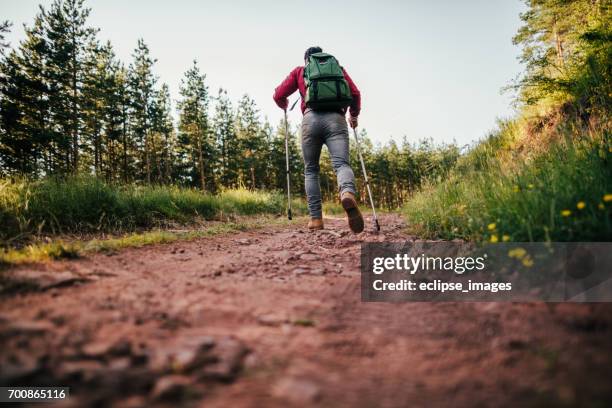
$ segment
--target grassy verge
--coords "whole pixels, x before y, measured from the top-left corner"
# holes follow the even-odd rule
[[[110,251],[114,251],[130,247],[140,247],[149,245],[160,244],[210,237],[223,234],[256,229],[271,225],[285,225],[288,221],[284,218],[265,216],[251,217],[239,222],[228,222],[218,223],[205,228],[184,230],[185,231],[157,230],[139,233],[132,233],[117,237],[105,239],[100,239],[65,241],[60,239],[47,243],[33,243],[21,248],[10,248],[0,250],[0,266],[4,266],[44,262],[59,259],[71,259],[91,253]]]
[[[17,180],[0,180],[0,243],[4,246],[31,236],[47,234],[118,232],[129,232],[191,222],[195,220],[227,220],[240,215],[272,214],[279,215],[285,212],[286,202],[282,193],[241,190],[231,190],[215,195],[192,189],[167,186],[110,185],[93,178],[75,178],[66,180],[48,179],[39,181]],[[296,215],[304,214],[306,210],[305,202],[296,199],[292,204]]]
[[[516,152],[522,146],[520,131],[514,124],[502,129],[467,155],[449,178],[441,183],[429,186],[412,198],[403,210],[414,232],[427,237],[458,238],[496,242],[501,241],[608,241],[612,239],[612,145],[609,134],[585,135],[574,131],[540,149],[529,149],[529,154]]]

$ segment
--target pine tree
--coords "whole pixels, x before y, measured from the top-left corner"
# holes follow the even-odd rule
[[[49,44],[46,70],[51,80],[52,96],[51,101],[55,126],[65,134],[70,136],[70,147],[69,154],[71,171],[75,173],[79,170],[80,135],[82,126],[82,114],[83,106],[82,86],[84,75],[86,54],[88,45],[92,42],[97,30],[86,25],[90,9],[83,6],[84,0],[54,0],[48,12],[41,7],[45,28],[45,36]]]
[[[263,156],[262,162],[264,175],[263,188],[268,189],[275,189],[275,171],[273,167],[272,161],[274,145],[273,142],[275,137],[275,133],[273,128],[266,117],[260,128],[261,138],[264,142],[264,146],[262,154]]]
[[[4,51],[9,45],[5,40],[6,35],[9,31],[10,33],[10,28],[12,27],[12,23],[10,21],[7,20],[0,22],[0,55],[4,55]]]
[[[46,75],[46,56],[48,52],[48,43],[44,37],[44,23],[42,13],[36,15],[33,27],[25,27],[26,38],[21,42],[17,51],[12,51],[2,62],[2,96],[1,103],[2,129],[0,145],[0,153],[6,172],[37,175],[41,173],[50,174],[59,170],[56,164],[58,155],[57,148],[58,133],[53,131],[50,122],[50,91]],[[44,162],[44,169],[40,168],[41,158]]]
[[[134,134],[135,143],[141,154],[140,161],[145,167],[145,175],[147,183],[151,184],[151,148],[150,144],[151,118],[151,112],[157,79],[152,72],[152,67],[156,60],[151,58],[149,49],[142,39],[139,39],[137,47],[132,54],[134,61],[129,70],[129,80],[131,128]]]
[[[174,134],[174,126],[171,114],[171,101],[169,88],[167,84],[163,84],[161,88],[157,93],[154,102],[154,113],[152,127],[160,148],[156,154],[159,159],[157,165],[159,181],[166,184],[170,182],[171,178],[174,156],[173,150],[175,149]]]
[[[239,102],[236,115],[236,130],[242,157],[240,161],[239,170],[241,183],[252,189],[256,188],[257,184],[257,180],[262,180],[265,173],[265,144],[264,135],[262,132],[257,108],[254,100],[245,94]]]
[[[129,87],[129,73],[122,63],[115,73],[113,80],[115,92],[114,98],[115,98],[114,106],[117,110],[116,114],[116,118],[119,128],[118,133],[120,138],[119,142],[121,158],[121,179],[125,184],[131,179],[130,162],[130,158],[131,140],[129,132],[130,120],[130,109],[131,105]]]
[[[104,174],[107,181],[113,181],[118,173],[118,161],[117,157],[122,133],[122,84],[118,81],[121,68],[120,64],[116,57],[111,44],[108,41],[105,45],[101,46],[96,43],[91,43],[86,64],[86,73],[83,86],[83,101],[84,137],[86,142],[83,150],[93,156],[93,168],[96,175]]]
[[[213,120],[215,132],[216,143],[219,150],[218,168],[220,184],[225,187],[234,188],[239,187],[239,181],[238,177],[239,171],[239,164],[242,159],[240,155],[240,145],[236,134],[235,125],[235,118],[232,105],[227,95],[227,91],[220,89],[216,101],[215,115]]]
[[[205,83],[206,76],[201,73],[196,61],[194,61],[192,67],[186,71],[180,85],[180,91],[181,98],[178,104],[179,112],[179,128],[189,159],[201,189],[206,191],[207,185],[214,190],[214,181],[213,166],[215,156],[208,116],[209,98],[208,87]]]
[[[102,164],[101,161],[103,145],[101,140],[103,128],[106,90],[104,89],[108,56],[104,49],[102,49],[98,43],[92,41],[89,45],[86,59],[84,60],[85,72],[83,77],[82,96],[82,103],[81,101],[83,123],[82,128],[81,146],[80,161],[88,168],[92,167],[96,176],[100,176]]]
[[[523,25],[513,39],[514,44],[522,45],[521,61],[526,64],[525,74],[518,85],[524,102],[533,103],[545,97],[570,95],[587,96],[581,94],[592,92],[601,92],[604,96],[611,86],[599,86],[605,82],[604,76],[610,76],[609,61],[611,51],[610,8],[606,1],[598,0],[525,0],[528,9],[520,15]],[[599,77],[586,87],[580,85],[580,78],[585,76]]]

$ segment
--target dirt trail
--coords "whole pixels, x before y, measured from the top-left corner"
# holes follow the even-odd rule
[[[4,385],[70,385],[72,396],[63,406],[175,406],[216,407],[267,406],[276,407],[317,405],[326,407],[481,406],[603,405],[612,398],[612,308],[607,305],[573,305],[462,303],[365,304],[360,302],[359,255],[361,242],[414,239],[404,234],[399,216],[382,216],[383,233],[349,234],[342,219],[326,219],[327,230],[310,234],[303,226],[276,227],[194,241],[134,249],[77,260],[7,271],[7,275],[33,278],[39,289],[3,297],[0,301],[0,382]]]

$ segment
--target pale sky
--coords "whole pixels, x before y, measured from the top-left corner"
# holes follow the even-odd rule
[[[483,137],[494,127],[496,118],[512,116],[511,95],[499,91],[522,71],[517,59],[519,49],[510,41],[520,24],[518,14],[525,8],[520,0],[323,1],[319,0],[282,1],[112,0],[86,1],[91,9],[90,24],[100,28],[99,39],[111,41],[119,57],[127,64],[139,38],[143,37],[157,61],[154,73],[170,86],[173,98],[177,98],[180,79],[195,57],[198,61],[214,96],[220,86],[225,87],[234,103],[246,92],[255,99],[262,114],[275,126],[283,115],[270,98],[274,89],[292,68],[303,63],[303,53],[308,46],[317,45],[338,58],[361,90],[363,102],[360,122],[375,143],[384,143],[392,138],[398,141],[405,135],[412,142],[429,136],[439,143],[455,141],[462,145]],[[48,8],[52,1],[30,0],[0,0],[0,19],[10,19],[15,26],[8,38],[14,47],[23,37],[22,23],[31,24],[40,3]],[[302,121],[298,107],[289,115],[293,124]],[[289,101],[296,100],[297,92]]]

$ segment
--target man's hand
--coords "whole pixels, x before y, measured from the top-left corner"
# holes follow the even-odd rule
[[[358,125],[358,119],[357,117],[349,116],[348,122],[351,127],[351,128],[355,129]]]
[[[286,112],[287,111],[288,103],[289,103],[287,98],[286,98],[283,100],[279,101],[279,108],[280,106],[282,110]]]

